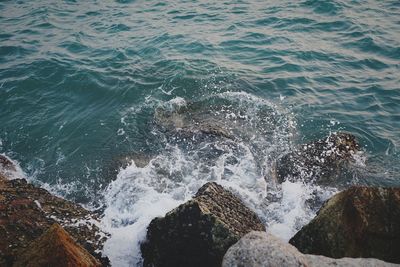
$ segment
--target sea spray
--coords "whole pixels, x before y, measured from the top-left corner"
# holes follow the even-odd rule
[[[179,121],[180,128],[164,128],[165,124],[155,124],[152,132],[163,146],[159,153],[153,157],[145,167],[138,167],[134,161],[127,167],[120,170],[116,180],[110,183],[105,193],[106,208],[104,214],[103,225],[112,235],[105,245],[104,252],[110,259],[114,266],[141,266],[140,243],[146,237],[146,227],[154,217],[161,216],[191,198],[202,185],[210,181],[215,181],[231,191],[242,199],[246,205],[256,212],[266,225],[277,235],[287,239],[314,215],[314,210],[307,205],[307,201],[316,198],[316,192],[326,190],[305,184],[285,183],[281,186],[271,186],[270,168],[275,157],[288,151],[293,141],[296,123],[290,112],[266,100],[244,93],[232,93],[226,92],[202,99],[195,103],[191,103],[181,98],[176,98],[161,104],[155,108],[159,120],[170,120],[173,113],[173,124]],[[186,132],[182,133],[181,129],[200,125],[198,122],[217,123],[221,127],[225,127],[235,135],[233,139],[207,132],[202,133],[195,128],[191,136]],[[271,203],[266,196],[272,192],[281,196]]]

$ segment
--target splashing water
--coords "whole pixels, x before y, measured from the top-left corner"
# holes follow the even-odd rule
[[[307,204],[307,200],[313,199],[321,192],[325,192],[325,198],[333,192],[318,187],[305,184],[285,182],[280,188],[268,185],[272,182],[269,176],[271,164],[275,157],[289,150],[293,141],[296,123],[291,113],[272,103],[249,94],[225,92],[205,98],[195,103],[189,103],[180,97],[160,104],[155,108],[160,112],[158,124],[154,124],[152,133],[164,147],[145,167],[138,167],[133,160],[128,167],[121,169],[115,181],[111,182],[105,193],[106,207],[103,222],[104,226],[112,235],[105,245],[104,253],[110,257],[113,266],[135,266],[141,264],[140,243],[145,237],[147,226],[154,217],[161,216],[191,198],[205,182],[215,181],[236,194],[252,209],[257,213],[271,231],[288,240],[290,236],[314,215],[314,211]],[[229,132],[234,138],[229,138],[214,132],[208,132],[200,127],[216,127],[215,125]],[[274,203],[270,204],[267,195],[282,194]],[[178,128],[165,128],[172,125]]]

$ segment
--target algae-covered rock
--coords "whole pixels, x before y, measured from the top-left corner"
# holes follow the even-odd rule
[[[42,235],[29,244],[29,246],[17,256],[17,260],[13,265],[13,267],[45,267],[49,266],[68,267],[96,267],[101,266],[101,263],[82,247],[74,241],[72,237],[58,224],[54,224]]]
[[[290,240],[290,243],[297,247],[301,252],[322,255],[335,258],[348,257],[369,257],[381,259],[389,262],[400,263],[400,188],[389,188],[367,187],[354,186],[349,189],[339,193],[326,202],[317,215],[309,224],[305,226]]]
[[[243,237],[227,251],[223,259],[222,267],[268,267],[285,266],[326,267],[331,266],[342,267],[357,266],[369,267],[400,266],[396,264],[392,264],[376,259],[359,259],[350,258],[334,259],[322,256],[309,255],[300,253],[294,246],[283,242],[278,238],[266,232],[251,232]]]
[[[355,137],[348,133],[334,133],[326,138],[322,139],[306,144],[300,146],[290,153],[285,155],[277,161],[274,167],[275,171],[273,174],[278,182],[281,183],[285,180],[296,181],[300,179],[308,181],[314,181],[318,183],[329,183],[344,171],[348,163],[354,160],[353,157],[355,153],[359,150],[359,145]]]
[[[168,213],[165,217],[155,219],[149,224],[147,235],[147,240],[142,244],[141,249],[144,260],[144,266],[220,266],[223,256],[228,248],[233,244],[238,241],[240,237],[252,230],[263,231],[265,228],[255,213],[250,210],[235,196],[216,183],[208,183],[201,187],[193,199],[185,203]]]

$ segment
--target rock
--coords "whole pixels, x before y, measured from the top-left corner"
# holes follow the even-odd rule
[[[5,170],[16,171],[16,167],[15,166],[11,160],[5,156],[0,154],[0,170]]]
[[[233,140],[234,136],[229,127],[224,120],[218,120],[215,115],[209,114],[211,110],[202,110],[199,105],[199,103],[192,102],[184,105],[174,105],[168,108],[164,107],[160,107],[155,110],[154,118],[156,123],[169,131],[177,133],[181,136],[189,138],[195,136],[195,139],[201,139],[202,135],[227,138]]]
[[[359,149],[359,145],[355,137],[348,133],[334,133],[324,139],[318,140],[301,146],[292,152],[284,156],[277,161],[274,167],[274,175],[277,182],[281,183],[285,180],[294,181],[301,179],[308,181],[314,181],[323,184],[323,183],[332,182],[332,180],[340,175],[346,168],[347,164],[353,160],[353,156]]]
[[[141,246],[142,255],[144,259],[144,266],[220,266],[223,256],[228,248],[240,239],[245,234],[252,230],[264,231],[265,227],[253,211],[248,209],[238,198],[218,184],[214,183],[207,183],[200,188],[193,199],[181,205],[167,214],[162,218],[156,218],[150,223],[147,233],[147,239]]]
[[[222,267],[240,267],[238,266],[255,267],[296,266],[313,267],[335,266],[339,267],[358,266],[370,267],[385,266],[399,266],[399,265],[387,263],[376,259],[357,259],[349,258],[335,259],[319,256],[304,254],[300,253],[296,248],[289,244],[283,242],[275,236],[265,232],[250,232],[242,238],[228,250],[223,259]]]
[[[117,176],[121,169],[125,169],[126,168],[133,163],[139,168],[145,168],[153,158],[153,156],[148,154],[140,153],[136,153],[132,152],[134,153],[129,153],[115,157],[110,160],[103,163],[104,168],[102,171],[102,176],[110,182],[116,180]]]
[[[13,162],[7,157],[3,155],[0,154],[0,181],[3,180],[7,180],[7,177],[12,176],[10,175],[18,171],[17,170],[17,169]]]
[[[307,266],[306,258],[295,248],[292,246],[285,244],[277,238],[265,232],[253,232],[249,233],[243,237],[227,251],[223,259],[222,266],[232,267],[233,266]]]
[[[42,235],[36,239],[18,256],[16,261],[13,265],[13,267],[39,267],[43,266],[74,267],[94,267],[101,266],[101,263],[82,247],[74,241],[72,237],[58,224],[54,224]]]
[[[81,206],[53,195],[44,189],[36,187],[28,182],[24,179],[4,180],[0,181],[0,265],[10,266],[14,260],[20,249],[24,249],[33,240],[37,238],[46,231],[49,227],[55,223],[60,223],[77,241],[81,245],[107,266],[109,259],[101,257],[103,256],[95,250],[101,250],[103,245],[108,235],[101,231],[96,224],[99,220],[98,215],[83,208]]]
[[[388,188],[366,187],[355,186],[337,194],[327,201],[312,221],[301,229],[289,242],[295,246],[304,253],[308,253],[322,255],[334,258],[349,257],[371,257],[376,258],[390,262],[400,263],[400,188]]]

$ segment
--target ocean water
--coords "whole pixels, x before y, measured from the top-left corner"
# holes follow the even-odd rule
[[[0,152],[17,162],[27,179],[59,195],[94,209],[101,208],[104,212],[102,226],[113,234],[103,250],[115,266],[135,266],[141,263],[139,244],[151,219],[162,215],[191,197],[201,185],[208,181],[216,181],[230,189],[261,217],[269,230],[286,240],[313,217],[321,202],[343,187],[343,182],[324,187],[299,181],[294,183],[286,182],[277,187],[271,185],[269,177],[273,161],[299,145],[326,136],[335,131],[346,131],[355,135],[363,148],[356,165],[344,183],[389,186],[400,186],[400,1],[325,1],[319,0],[297,1],[128,1],[42,1],[0,1]],[[185,136],[162,126],[162,115],[186,109],[173,123],[189,125],[192,119],[229,128],[236,135],[234,139],[205,135]]]

